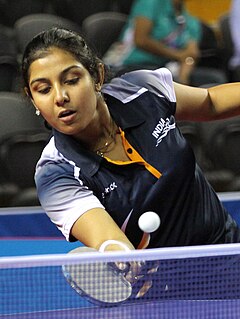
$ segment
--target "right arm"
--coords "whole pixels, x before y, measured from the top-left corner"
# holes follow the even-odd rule
[[[74,224],[71,230],[71,234],[77,239],[87,246],[99,250],[99,249],[103,243],[109,240],[120,241],[119,245],[115,243],[114,244],[110,244],[105,247],[104,251],[118,251],[122,250],[126,251],[126,248],[133,250],[135,249],[124,233],[121,230],[105,210],[100,208],[95,208],[97,209],[92,209],[83,214]],[[125,274],[125,278],[131,283],[135,283],[137,280],[137,276],[140,272],[144,263],[134,261],[129,263],[130,267]],[[123,271],[127,265],[126,263],[116,262],[116,266]],[[144,289],[140,293],[145,294]]]
[[[121,242],[125,244],[129,249],[133,250],[134,248],[133,246],[121,229],[118,226],[107,212],[103,209],[99,208],[95,208],[88,211],[79,217],[72,227],[71,231],[71,235],[73,236],[85,245],[89,247],[94,248],[98,250],[103,243],[108,240],[116,240]],[[105,250],[124,250],[120,245],[113,244],[115,245],[108,245]]]
[[[55,141],[53,137],[44,150],[41,158],[38,163],[35,178],[39,199],[42,206],[46,213],[52,221],[69,241],[74,240],[78,240],[87,246],[98,250],[102,243],[108,240],[117,240],[126,244],[131,249],[135,249],[124,233],[106,211],[99,200],[80,178],[75,177],[78,171],[74,169],[75,166],[63,161],[63,158],[55,147]],[[106,250],[123,250],[122,246],[112,245],[108,245]],[[52,158],[56,159],[54,163],[53,162]]]

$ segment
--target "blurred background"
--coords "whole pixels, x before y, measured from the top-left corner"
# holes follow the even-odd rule
[[[27,42],[37,33],[54,25],[60,25],[79,32],[83,34],[102,59],[104,58],[113,44],[119,41],[121,33],[125,27],[134,1],[127,0],[0,0],[0,207],[39,206],[33,178],[35,166],[43,148],[48,140],[50,133],[44,124],[43,119],[35,116],[34,109],[24,97],[22,90],[19,69],[22,53]],[[218,192],[240,192],[240,122],[239,118],[211,123],[179,122],[179,127],[193,148],[198,162],[212,186]],[[224,82],[238,81],[237,69],[229,66],[234,53],[233,33],[230,27],[230,15],[233,2],[229,0],[185,0],[184,3],[187,11],[200,21],[202,30],[201,37],[199,44],[201,55],[197,64],[204,70],[203,78],[210,68],[223,75]],[[202,86],[217,85],[221,83],[209,83],[205,81]]]

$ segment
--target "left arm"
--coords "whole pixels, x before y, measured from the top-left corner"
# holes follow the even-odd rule
[[[213,120],[222,119],[235,116],[240,115],[240,82],[235,83],[229,83],[216,86],[209,88],[199,88],[182,85],[183,84],[174,83],[174,87],[175,91],[177,104],[176,109],[176,119],[180,120],[199,121],[209,121]]]

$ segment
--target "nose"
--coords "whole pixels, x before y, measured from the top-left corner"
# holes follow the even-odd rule
[[[57,106],[61,106],[65,105],[65,103],[69,102],[69,97],[67,92],[65,88],[58,87],[60,88],[56,88],[55,99],[55,103]]]

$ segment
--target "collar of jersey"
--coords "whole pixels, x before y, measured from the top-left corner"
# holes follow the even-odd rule
[[[145,87],[139,86],[128,81],[123,78],[115,78],[109,83],[104,85],[102,89],[102,93],[111,96],[120,101],[124,104],[128,103],[133,100],[140,96],[142,94],[149,90]]]
[[[142,114],[136,112],[135,108],[130,106],[137,98],[148,91],[147,89],[134,85],[123,79],[116,79],[111,82],[111,85],[105,85],[102,90],[102,91],[106,97],[109,110],[117,125],[123,130],[140,125],[146,121]],[[73,162],[79,167],[85,171],[87,175],[93,176],[98,171],[100,164],[103,159],[94,153],[87,150],[82,147],[81,144],[70,136],[59,132],[53,129],[53,133],[56,147],[61,154],[69,161]],[[118,90],[119,86],[121,86],[121,90]]]

